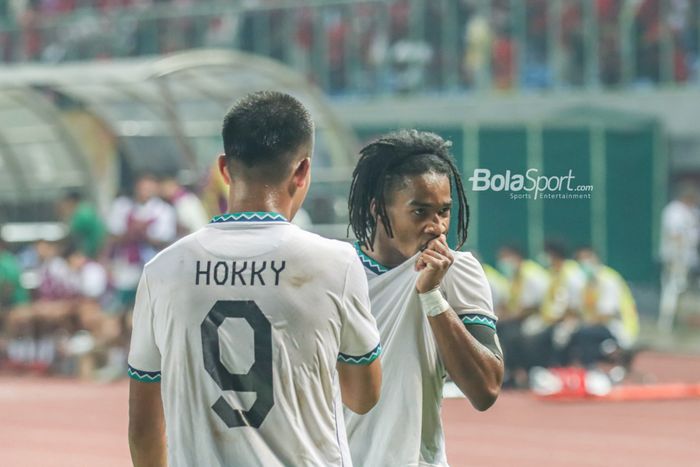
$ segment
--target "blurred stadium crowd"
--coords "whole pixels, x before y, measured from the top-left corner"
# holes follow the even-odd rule
[[[637,86],[698,81],[700,4],[697,0],[515,0],[451,0],[429,1],[403,0],[284,2],[273,0],[254,0],[234,2],[179,0],[7,0],[0,2],[0,56],[4,62],[57,62],[161,54],[197,47],[234,48],[277,59],[302,72],[328,92],[338,94],[460,90],[476,88],[524,89]]]
[[[120,196],[114,200],[106,217],[102,217],[96,208],[78,193],[67,193],[58,205],[60,216],[69,229],[66,238],[56,241],[40,240],[12,253],[6,245],[0,243],[0,326],[1,332],[0,359],[4,368],[112,379],[124,375],[130,327],[130,315],[143,265],[164,247],[208,222],[208,217],[198,197],[184,188],[172,177],[157,179],[149,174],[137,177],[132,196]]]

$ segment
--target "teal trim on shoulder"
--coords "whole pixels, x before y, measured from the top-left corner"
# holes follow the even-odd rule
[[[209,223],[239,222],[290,222],[282,215],[275,212],[236,212],[234,213],[227,213],[213,217]]]
[[[343,363],[362,365],[367,365],[371,363],[378,358],[382,351],[381,344],[378,344],[373,350],[361,356],[353,356],[341,353],[338,354],[337,360]]]
[[[149,383],[154,382],[161,382],[161,372],[159,371],[152,372],[140,370],[134,368],[129,365],[127,371],[127,375],[131,378],[141,382],[145,382]]]
[[[362,251],[360,247],[359,242],[355,242],[354,246],[359,257],[364,266],[376,274],[383,274],[391,269],[383,265],[382,265],[372,258],[367,255]]]
[[[464,315],[459,315],[459,317],[465,325],[481,325],[486,326],[496,331],[496,321],[491,318],[484,315],[476,314],[466,314]]]

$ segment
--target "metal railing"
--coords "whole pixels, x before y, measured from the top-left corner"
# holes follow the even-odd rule
[[[0,31],[0,58],[5,62],[96,60],[166,53],[189,48],[206,47],[236,48],[275,58],[299,70],[331,94],[379,94],[482,91],[585,89],[696,85],[700,80],[700,0],[382,0],[364,1],[336,0],[241,2],[198,1],[185,5],[173,2],[124,2],[133,6],[120,8],[90,7],[95,2],[77,0],[78,10],[56,13],[40,8],[12,12],[6,5]]]

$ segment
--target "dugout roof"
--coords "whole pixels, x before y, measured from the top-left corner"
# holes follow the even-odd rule
[[[58,192],[70,187],[92,192],[99,181],[90,176],[91,164],[96,155],[88,152],[74,141],[81,133],[69,130],[70,123],[60,117],[68,112],[83,111],[100,120],[114,137],[121,162],[131,173],[145,170],[157,172],[178,170],[185,181],[192,181],[214,163],[215,155],[221,152],[220,133],[221,121],[227,109],[236,98],[255,90],[272,89],[288,92],[301,100],[310,110],[317,126],[314,164],[315,176],[345,179],[353,163],[357,143],[352,134],[333,114],[324,97],[301,75],[275,61],[229,50],[194,50],[161,57],[86,63],[5,67],[0,73],[0,204],[13,201],[51,199]]]

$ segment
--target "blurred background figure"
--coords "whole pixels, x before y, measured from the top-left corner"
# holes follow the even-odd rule
[[[509,286],[509,281],[499,270],[488,264],[481,261],[478,255],[473,252],[471,253],[480,261],[489,284],[492,296],[494,311],[501,320],[506,311],[505,308],[508,302]]]
[[[544,245],[543,260],[548,272],[549,278],[548,286],[538,312],[524,319],[521,328],[523,336],[523,354],[526,359],[526,367],[541,366],[547,367],[565,363],[564,352],[572,336],[581,324],[582,295],[585,284],[585,277],[578,264],[569,258],[566,245],[560,240],[547,240]]]
[[[208,223],[209,218],[200,199],[180,183],[175,176],[171,174],[166,176],[160,180],[160,196],[174,207],[177,221],[177,237],[179,238],[194,232]]]
[[[662,264],[661,293],[659,309],[658,326],[661,331],[670,333],[678,305],[679,296],[685,291],[688,285],[688,277],[692,269],[698,265],[698,242],[700,238],[700,218],[698,214],[698,193],[696,187],[687,183],[679,186],[676,197],[663,209],[662,214],[660,249],[660,257]]]
[[[88,257],[93,259],[97,258],[102,251],[105,243],[107,232],[103,221],[94,204],[86,200],[80,192],[75,191],[71,191],[66,194],[58,205],[60,217],[68,227],[68,234],[72,239],[77,247]]]
[[[56,303],[67,296],[68,267],[61,255],[61,246],[56,242],[40,240],[34,245],[36,256],[35,268],[38,278],[32,301],[29,306],[12,310],[5,324],[9,340],[7,356],[10,367],[17,369],[33,369],[46,372],[54,361],[56,345],[53,338],[57,323],[65,317],[64,308]]]
[[[498,268],[508,280],[508,291],[507,300],[499,319],[498,327],[500,340],[503,347],[506,366],[505,385],[522,387],[526,382],[526,376],[525,371],[529,363],[526,355],[527,351],[522,325],[527,318],[537,315],[541,307],[548,289],[550,279],[546,270],[534,261],[524,258],[522,251],[518,246],[510,245],[499,248],[498,257]]]
[[[147,262],[160,250],[176,239],[177,233],[177,217],[175,209],[159,197],[159,186],[156,178],[149,174],[140,174],[135,181],[132,196],[119,196],[113,203],[107,217],[107,225],[110,236],[111,264],[111,276],[117,295],[117,306],[123,312],[129,310],[133,304],[136,290],[143,266]]]
[[[610,267],[601,263],[597,254],[589,246],[577,250],[576,258],[586,278],[585,286],[583,292],[582,317],[583,323],[573,335],[565,351],[565,364],[577,363],[589,369],[602,361],[621,362],[624,352],[630,352],[637,339],[639,332],[639,319],[634,298],[628,286],[619,273]],[[626,366],[631,362],[627,361]]]
[[[131,317],[137,286],[144,266],[159,251],[177,239],[177,215],[174,207],[159,197],[159,185],[157,180],[152,174],[139,174],[135,181],[132,196],[121,196],[114,200],[107,217],[107,225],[110,236],[109,241],[111,279],[114,290],[114,298],[108,309],[114,313],[111,327],[117,326],[119,338],[114,339],[108,351],[107,363],[99,376],[103,380],[121,377],[126,370],[126,357],[131,321]]]
[[[10,366],[43,372],[54,371],[59,373],[76,374],[86,377],[91,375],[93,364],[87,365],[85,361],[68,362],[67,358],[87,356],[94,348],[95,337],[102,337],[103,329],[102,301],[107,291],[108,280],[106,271],[102,265],[89,258],[75,243],[64,244],[40,240],[35,246],[39,261],[38,268],[39,281],[34,300],[29,306],[11,311],[7,324],[7,331],[10,337],[8,356]],[[80,340],[80,351],[74,351]]]
[[[4,241],[0,237],[0,367],[4,359],[10,359],[17,348],[12,330],[14,320],[30,313],[27,308],[30,297],[27,291],[21,284],[21,267],[14,254],[8,250]]]
[[[0,237],[0,321],[5,313],[15,307],[25,304],[29,301],[29,295],[21,283],[21,267],[14,254],[8,250],[5,242]]]

